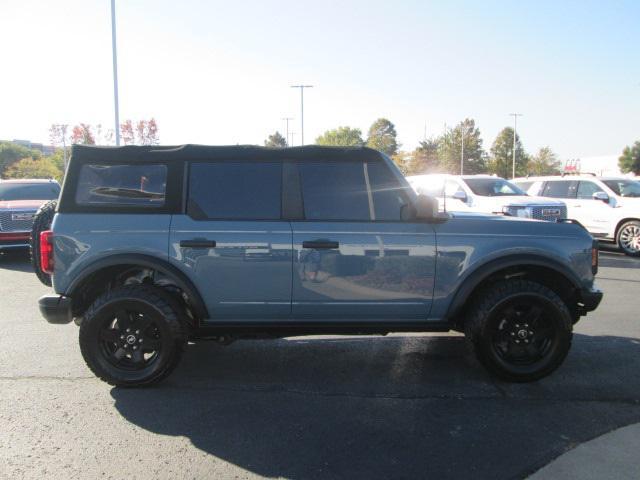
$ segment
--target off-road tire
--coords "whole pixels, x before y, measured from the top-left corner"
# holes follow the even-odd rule
[[[640,232],[640,221],[635,220],[624,223],[618,230],[616,237],[616,241],[619,247],[626,255],[634,257],[640,257],[640,247],[636,248],[631,247],[625,244],[625,240],[623,237],[627,231],[631,229],[637,232]]]
[[[42,231],[49,230],[54,216],[58,201],[56,200],[50,200],[40,207],[36,213],[33,221],[30,239],[30,253],[31,263],[35,273],[39,280],[47,286],[51,286],[51,278],[50,274],[43,272],[41,268],[40,257],[40,234]]]
[[[97,298],[86,312],[80,325],[79,334],[80,349],[86,363],[95,375],[110,385],[125,387],[145,387],[159,382],[167,377],[179,363],[187,343],[187,325],[183,309],[178,301],[162,288],[144,285],[132,285],[118,288],[108,292]],[[139,308],[146,315],[150,315],[161,334],[162,349],[155,362],[142,370],[132,371],[116,367],[109,362],[102,346],[101,333],[104,326],[114,314],[125,307]]]
[[[572,338],[572,320],[571,313],[562,299],[549,288],[533,281],[517,279],[495,282],[480,292],[469,309],[469,316],[465,324],[465,334],[479,362],[491,373],[501,379],[512,382],[528,382],[540,379],[550,374],[562,364],[570,349]],[[552,332],[553,340],[550,340],[548,352],[532,365],[523,366],[509,363],[502,358],[496,347],[496,337],[501,335],[507,338],[514,333],[497,328],[508,321],[506,311],[500,311],[518,303],[525,305],[527,301],[544,309],[540,316],[547,327],[543,329]],[[515,348],[529,348],[522,345]],[[535,337],[531,337],[531,347]]]

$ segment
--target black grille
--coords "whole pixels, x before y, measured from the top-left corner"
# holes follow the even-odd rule
[[[24,219],[13,219],[13,215],[27,215],[31,216],[36,213],[34,209],[30,211],[4,211],[0,212],[0,231],[5,232],[20,232],[31,231],[33,220],[32,218]]]

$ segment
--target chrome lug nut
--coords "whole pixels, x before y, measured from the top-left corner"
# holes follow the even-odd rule
[[[140,330],[136,330],[135,332],[136,334],[140,334]]]

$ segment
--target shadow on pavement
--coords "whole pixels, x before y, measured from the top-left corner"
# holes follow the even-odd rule
[[[33,271],[31,266],[29,248],[24,248],[26,249],[12,250],[0,252],[0,269],[4,269],[16,271],[27,272]]]
[[[241,341],[228,347],[203,344],[190,346],[181,367],[161,386],[144,390],[111,389],[117,411],[128,421],[157,434],[188,437],[196,448],[261,476],[291,478],[523,478],[563,452],[581,442],[618,427],[640,421],[640,341],[631,338],[575,335],[574,347],[563,367],[552,376],[537,383],[520,385],[493,382],[470,356],[461,336],[412,336],[377,338],[304,339],[296,338],[273,341]]]

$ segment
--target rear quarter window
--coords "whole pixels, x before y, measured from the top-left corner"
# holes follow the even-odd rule
[[[80,168],[75,198],[76,205],[93,206],[111,206],[160,207],[164,206],[165,202],[167,179],[167,166],[162,164],[114,165],[86,164]]]

